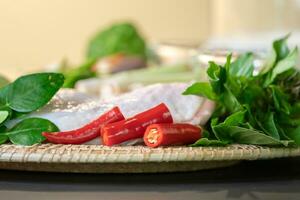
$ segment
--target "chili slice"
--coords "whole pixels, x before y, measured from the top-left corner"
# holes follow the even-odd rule
[[[144,141],[147,146],[151,147],[155,147],[171,145],[177,145],[190,144],[195,142],[202,137],[202,130],[200,127],[189,124],[153,124],[149,126],[148,126],[145,132],[144,137]]]
[[[105,113],[95,120],[88,124],[78,129],[73,130],[69,131],[59,132],[46,132],[42,133],[43,136],[47,138],[47,140],[53,143],[62,144],[80,144],[88,141],[100,136],[101,127],[104,125],[115,122],[120,121],[125,119],[123,115],[118,107],[115,107]]]
[[[125,120],[103,126],[101,131],[102,133],[102,140],[104,144],[110,146],[124,142],[129,140],[138,138],[142,138],[147,127],[148,126],[155,123],[172,123],[173,121],[171,114],[169,110],[166,105],[162,103],[157,106],[150,109]]]

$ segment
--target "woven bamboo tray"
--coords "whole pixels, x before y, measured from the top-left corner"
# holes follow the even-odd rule
[[[300,148],[271,148],[248,145],[233,145],[226,147],[177,147],[159,148],[153,149],[142,146],[109,147],[98,145],[63,145],[45,144],[26,147],[6,144],[0,146],[0,169],[6,169],[36,171],[62,172],[99,173],[136,173],[159,172],[192,171],[230,166],[237,163],[242,160],[271,159],[276,158],[300,156]]]

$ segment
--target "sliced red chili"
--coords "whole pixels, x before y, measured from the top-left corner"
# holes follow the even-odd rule
[[[100,133],[101,127],[107,124],[123,120],[125,119],[123,115],[118,107],[114,107],[114,108],[105,113],[95,120],[88,124],[78,129],[69,131],[59,132],[52,132],[50,133],[46,132],[42,133],[44,137],[46,137],[48,141],[53,142],[51,143],[66,144],[80,144],[88,141],[100,136]]]
[[[142,138],[147,127],[148,126],[155,123],[172,123],[173,121],[171,114],[169,110],[166,105],[162,103],[157,106],[150,109],[134,116],[126,120],[121,121],[103,126],[101,131],[102,133],[102,140],[104,144],[109,146],[121,143],[129,140],[138,138]]]
[[[202,130],[200,127],[189,124],[153,124],[149,126],[148,126],[145,132],[144,137],[144,141],[147,146],[151,147],[155,147],[173,145],[179,145],[190,144],[195,142],[199,139],[200,139],[202,134]]]

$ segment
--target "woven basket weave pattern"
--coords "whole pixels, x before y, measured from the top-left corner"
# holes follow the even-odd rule
[[[267,159],[285,157],[300,156],[300,148],[275,148],[261,147],[250,145],[233,145],[226,147],[179,147],[157,148],[153,149],[141,146],[111,147],[96,145],[63,145],[45,144],[26,147],[6,144],[8,145],[0,145],[0,162],[25,162],[48,163],[133,163],[156,162],[203,161],[219,161],[242,160],[246,160]]]

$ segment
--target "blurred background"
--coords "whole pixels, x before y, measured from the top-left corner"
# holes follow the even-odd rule
[[[299,42],[298,31],[300,27],[300,0],[188,0],[109,0],[43,0],[0,0],[0,69],[2,74],[11,79],[25,73],[37,71],[52,63],[57,63],[64,59],[75,65],[79,65],[85,57],[87,44],[92,36],[98,31],[118,21],[132,21],[138,28],[140,33],[150,42],[173,42],[185,45],[193,45],[201,48],[212,49],[216,48],[221,49],[238,49],[242,48],[257,49],[265,49],[273,39],[291,32],[293,33],[291,41]]]

